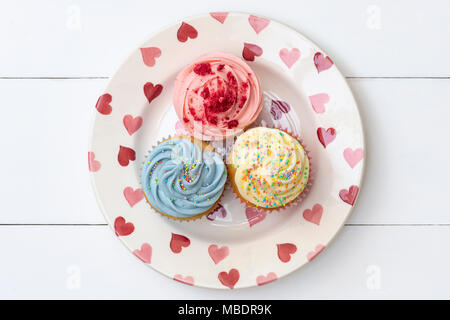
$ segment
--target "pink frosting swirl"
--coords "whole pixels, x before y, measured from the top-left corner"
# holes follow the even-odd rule
[[[195,137],[204,140],[219,140],[236,134],[249,125],[256,119],[262,108],[262,93],[259,81],[255,74],[244,61],[233,55],[221,52],[214,52],[200,57],[180,72],[176,78],[173,99],[176,112],[188,132]]]

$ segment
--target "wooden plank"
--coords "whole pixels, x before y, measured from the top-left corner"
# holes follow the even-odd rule
[[[441,249],[450,242],[450,233],[448,227],[346,227],[333,243],[314,261],[303,268],[286,277],[264,287],[233,291],[195,289],[169,279],[147,267],[130,253],[115,237],[112,231],[107,226],[73,227],[60,227],[2,226],[0,230],[0,241],[9,245],[0,246],[2,261],[0,276],[0,298],[52,298],[67,299],[90,298],[110,298],[197,299],[265,299],[269,298],[286,299],[346,299],[437,298],[450,298],[448,270],[450,266],[449,256]]]
[[[166,0],[156,4],[152,1],[132,1],[108,3],[81,0],[70,2],[57,2],[46,0],[37,2],[19,0],[3,2],[0,12],[0,36],[4,50],[0,50],[0,77],[33,77],[52,76],[69,77],[92,76],[110,76],[128,55],[151,35],[163,27],[186,17],[203,12],[224,10],[220,4],[199,0],[184,1]],[[450,42],[446,41],[450,32],[448,15],[450,4],[447,0],[435,0],[431,6],[421,1],[401,0],[393,1],[349,0],[344,4],[333,0],[311,1],[297,1],[283,0],[267,2],[262,7],[259,0],[244,1],[238,0],[227,0],[227,7],[230,11],[249,12],[283,22],[298,30],[315,42],[331,56],[346,76],[405,76],[450,77],[450,64],[446,63],[450,54]]]
[[[8,114],[0,128],[0,135],[11,139],[1,139],[0,175],[4,181],[0,185],[0,194],[4,198],[0,223],[62,223],[66,224],[91,223],[105,223],[92,193],[87,168],[87,152],[90,122],[97,98],[108,80],[0,80],[0,105]],[[353,79],[349,81],[359,103],[365,130],[367,148],[366,173],[357,207],[348,223],[363,224],[431,224],[450,223],[450,215],[446,201],[450,193],[450,172],[447,168],[450,161],[450,148],[447,140],[450,135],[448,101],[450,101],[449,80],[387,80]]]
[[[0,193],[5,201],[0,219],[1,223],[105,223],[97,205],[91,186],[88,171],[88,139],[90,131],[90,125],[96,100],[106,84],[106,80],[0,80],[0,104],[2,109],[8,116],[4,118],[3,124],[0,128],[2,156],[0,160],[0,175],[4,182],[0,184]]]

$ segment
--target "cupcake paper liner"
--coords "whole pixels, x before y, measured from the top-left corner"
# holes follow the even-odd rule
[[[284,132],[288,134],[300,142],[304,149],[307,155],[309,162],[309,175],[307,185],[299,195],[284,206],[273,208],[266,208],[254,205],[254,204],[247,201],[241,197],[239,193],[233,186],[231,182],[231,177],[229,173],[228,178],[231,188],[235,196],[241,203],[247,207],[252,207],[256,208],[261,211],[268,213],[279,212],[284,210],[288,208],[294,207],[301,203],[308,193],[309,193],[312,186],[312,182],[314,179],[314,173],[312,161],[309,150],[301,138],[291,132],[287,129],[279,126],[273,125],[272,126],[266,125],[256,126],[251,128],[261,127],[265,127],[271,129],[277,129]],[[233,147],[226,156],[226,160],[228,160],[231,154]]]
[[[145,192],[143,192],[146,201],[154,212],[172,221],[186,222],[200,219],[205,216],[216,210],[219,204],[223,197],[225,191],[229,182],[228,175],[222,193],[218,199],[211,208],[204,212],[190,217],[186,217],[182,218],[178,217],[174,217],[167,214],[161,212],[155,208],[153,206],[147,198]],[[198,144],[200,143],[202,151],[203,151],[209,146],[212,152],[216,152],[215,151],[214,147],[206,141],[199,140],[194,137],[187,135],[180,135],[169,135],[168,137],[157,140],[156,144],[146,153],[145,159],[141,164],[140,173],[141,171],[140,180],[140,184],[143,191],[144,188],[142,182],[142,174],[145,163],[148,157],[153,150],[162,142],[178,138],[182,138]]]

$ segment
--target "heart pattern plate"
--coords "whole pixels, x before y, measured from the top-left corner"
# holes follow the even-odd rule
[[[95,115],[88,154],[88,162],[96,195],[102,211],[115,234],[139,260],[175,280],[185,284],[211,288],[234,289],[266,284],[286,275],[302,266],[322,252],[346,221],[358,196],[362,175],[365,152],[362,126],[357,106],[347,83],[329,56],[298,32],[273,20],[242,13],[215,12],[186,19],[157,33],[133,52],[112,78],[95,105]],[[310,152],[314,170],[314,180],[310,191],[300,204],[278,212],[270,213],[246,207],[227,188],[218,208],[203,219],[187,222],[173,221],[153,212],[145,200],[140,183],[140,172],[147,153],[161,139],[184,131],[183,125],[177,120],[172,102],[173,84],[178,71],[195,58],[203,54],[216,50],[229,52],[244,59],[260,78],[264,96],[264,109],[257,121],[256,125],[275,125],[286,128],[301,137]]]

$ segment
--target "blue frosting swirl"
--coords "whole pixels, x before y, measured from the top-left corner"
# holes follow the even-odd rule
[[[188,218],[202,213],[210,209],[221,196],[227,177],[226,167],[220,155],[211,151],[204,151],[195,143],[183,138],[175,138],[162,142],[152,150],[145,163],[141,177],[144,193],[153,207],[162,213],[179,218]]]

